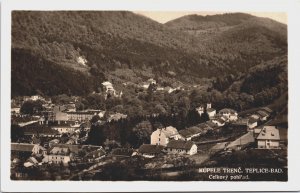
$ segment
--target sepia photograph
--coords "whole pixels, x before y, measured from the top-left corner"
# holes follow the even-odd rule
[[[20,1],[13,0],[9,2],[4,0],[1,4],[1,180],[1,191],[6,192],[120,192],[150,191],[154,192],[175,191],[277,191],[300,190],[298,180],[300,155],[296,151],[300,144],[298,123],[300,90],[298,56],[299,48],[297,9],[300,3],[284,3],[280,0],[272,5],[268,4],[243,3],[233,0],[231,4],[214,0],[216,4],[174,1],[155,4],[147,0],[136,2],[122,2],[118,0],[85,3],[80,1],[55,3],[42,3],[35,0]]]
[[[288,135],[288,99],[287,18],[285,13],[199,12],[184,12],[80,11],[12,11],[11,78],[11,179],[15,180],[146,181],[287,181],[288,167],[287,161]]]

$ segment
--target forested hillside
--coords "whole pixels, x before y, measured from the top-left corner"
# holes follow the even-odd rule
[[[88,11],[84,12],[72,11],[67,12],[15,11],[12,15],[12,96],[27,95],[38,93],[49,95],[55,95],[65,93],[77,95],[86,95],[98,89],[101,82],[113,76],[121,82],[131,81],[137,83],[150,77],[140,75],[150,72],[170,82],[180,81],[187,84],[197,84],[201,78],[223,79],[229,75],[234,77],[225,88],[219,89],[223,92],[240,76],[254,66],[262,64],[278,56],[286,57],[287,51],[287,37],[286,25],[264,18],[259,18],[246,14],[229,14],[203,17],[195,15],[180,18],[163,25],[145,17],[126,11],[104,11],[100,12]],[[252,80],[248,78],[242,88],[250,93],[259,92],[262,88],[254,91],[250,84]],[[267,83],[261,87],[274,85]],[[132,74],[125,75],[126,71]]]

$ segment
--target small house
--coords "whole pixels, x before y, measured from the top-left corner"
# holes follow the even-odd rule
[[[202,106],[200,106],[195,109],[198,113],[200,117],[204,112],[204,107]]]
[[[223,119],[219,117],[217,118],[215,118],[211,120],[213,123],[220,127],[220,126],[224,126],[225,124],[225,123],[224,119]]]
[[[248,123],[248,127],[249,129],[253,129],[253,128],[257,127],[258,123],[258,120],[252,117],[250,117]]]
[[[138,153],[143,156],[147,158],[152,158],[159,155],[163,153],[162,151],[164,148],[164,146],[158,145],[144,144],[140,146],[138,150]]]
[[[191,141],[175,140],[171,140],[167,145],[165,149],[166,149],[169,154],[182,154],[193,155],[197,153],[197,146]]]
[[[210,119],[216,115],[216,110],[213,108],[212,107],[211,103],[207,103],[206,111]]]
[[[232,109],[228,108],[225,108],[219,111],[219,113],[220,115],[225,117],[230,121],[236,121],[238,119],[238,115],[236,111]]]

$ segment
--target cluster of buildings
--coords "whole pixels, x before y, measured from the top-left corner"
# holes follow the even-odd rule
[[[201,115],[206,112],[209,118],[209,121],[178,131],[175,127],[170,126],[163,128],[159,128],[151,134],[151,144],[143,144],[139,149],[140,154],[146,157],[153,157],[163,153],[192,155],[197,153],[197,145],[193,141],[193,139],[205,134],[209,131],[218,128],[222,128],[225,124],[231,127],[237,127],[246,131],[253,132],[255,135],[253,140],[249,140],[249,142],[256,142],[258,149],[270,149],[279,148],[280,135],[278,129],[274,126],[265,126],[261,128],[255,128],[269,119],[272,112],[271,108],[265,107],[261,108],[245,117],[239,117],[237,112],[235,110],[227,108],[223,109],[218,112],[212,108],[210,103],[205,106],[201,106],[195,109]]]
[[[163,128],[159,128],[151,134],[151,144],[145,144],[141,145],[138,151],[142,156],[146,157],[151,158],[163,153],[173,154],[192,155],[196,154],[197,152],[197,146],[191,141],[184,140],[183,138],[177,130],[177,129],[171,126],[170,126]]]
[[[17,125],[21,132],[20,136],[16,142],[11,144],[12,160],[12,164],[18,167],[12,167],[16,176],[14,177],[21,177],[28,174],[24,171],[24,167],[27,171],[31,169],[29,168],[41,167],[46,164],[60,164],[67,165],[72,161],[85,163],[90,162],[97,162],[106,155],[105,149],[100,146],[82,145],[87,139],[90,128],[92,123],[89,121],[96,115],[100,118],[100,122],[106,122],[115,121],[128,116],[118,113],[112,114],[107,117],[104,117],[105,111],[92,109],[88,109],[79,111],[77,110],[74,102],[67,103],[62,105],[56,105],[38,96],[33,96],[17,100],[20,106],[27,100],[41,100],[42,102],[43,110],[33,115],[25,115],[20,112],[20,107],[12,108],[13,113],[11,118],[12,124]],[[18,104],[15,100],[13,104]]]
[[[160,91],[169,93],[169,94],[177,90],[183,90],[185,89],[180,86],[174,87],[168,86],[164,87],[159,85],[155,79],[151,78],[147,80],[148,81],[143,82],[138,85],[139,87],[145,89],[145,90],[149,88],[150,85],[154,86],[153,87],[153,91]]]
[[[45,164],[62,164],[66,166],[72,161],[97,162],[106,155],[106,153],[102,146],[82,145],[59,144],[53,143],[49,143],[49,146],[46,148],[39,144],[17,143],[11,143],[11,147],[12,157],[12,163],[24,164],[22,165],[27,168],[32,167],[37,167],[41,166]]]
[[[57,164],[68,165],[71,161],[84,162],[96,162],[106,156],[106,150],[100,146],[82,145],[87,138],[91,124],[90,120],[96,115],[103,121],[111,122],[127,118],[127,115],[117,113],[105,116],[105,111],[92,109],[78,111],[74,102],[62,105],[53,105],[51,101],[39,96],[24,97],[23,101],[30,100],[36,101],[37,100],[45,101],[43,105],[44,109],[39,116],[34,116],[26,117],[20,116],[20,110],[17,106],[12,108],[12,114],[24,135],[31,142],[25,142],[11,143],[12,159],[12,164],[20,164],[26,168],[39,167],[45,164]],[[175,127],[171,126],[159,128],[152,132],[150,144],[143,144],[136,150],[121,147],[113,141],[105,141],[105,148],[117,146],[119,148],[112,148],[111,156],[125,156],[140,155],[149,158],[164,154],[193,155],[197,153],[198,149],[197,145],[193,142],[195,138],[204,135],[209,131],[220,128],[227,125],[234,127],[244,128],[251,131],[259,149],[274,149],[279,148],[280,142],[280,134],[278,129],[274,126],[269,126],[257,127],[262,123],[266,122],[272,114],[272,110],[266,106],[242,117],[241,118],[235,110],[229,108],[225,108],[218,111],[212,107],[210,102],[206,106],[202,105],[195,109],[201,117],[206,112],[209,120],[203,123],[178,131]],[[115,90],[110,82],[102,82],[106,96],[118,96]],[[149,79],[143,87],[147,88],[152,84],[156,84],[155,80]],[[15,175],[22,175],[24,174],[16,172]],[[81,135],[84,130],[85,135]]]

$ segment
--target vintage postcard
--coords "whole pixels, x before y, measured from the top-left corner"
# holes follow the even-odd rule
[[[73,9],[32,8],[16,6],[7,2],[9,23],[10,44],[0,48],[10,54],[8,72],[10,81],[6,113],[9,120],[2,129],[8,130],[9,143],[4,145],[8,152],[6,174],[12,184],[29,184],[42,183],[73,184],[80,180],[82,188],[87,186],[87,181],[105,185],[107,191],[113,182],[142,186],[141,182],[147,184],[170,183],[187,186],[187,182],[206,184],[210,182],[221,185],[225,182],[235,183],[256,182],[273,183],[283,187],[294,182],[290,161],[296,152],[289,151],[291,146],[295,125],[291,123],[289,74],[291,65],[289,59],[288,11],[264,11],[231,9],[217,10],[202,9],[163,10],[119,8]],[[73,191],[71,187],[62,191]],[[194,190],[201,190],[197,184]]]

